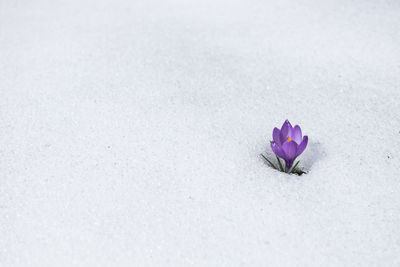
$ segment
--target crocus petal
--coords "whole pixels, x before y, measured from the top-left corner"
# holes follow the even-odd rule
[[[302,141],[302,134],[301,129],[297,124],[293,129],[291,138],[299,145]]]
[[[283,158],[284,158],[285,154],[283,153],[282,148],[278,146],[275,142],[276,141],[271,141],[270,145],[272,150],[278,157]]]
[[[298,156],[304,151],[307,146],[308,142],[308,136],[304,136],[303,139],[303,140],[300,144],[297,149],[297,156]]]
[[[288,141],[290,142],[286,142],[282,145],[282,149],[285,155],[285,158],[283,159],[290,161],[290,160],[294,160],[297,156],[297,143],[293,141]]]
[[[273,131],[273,139],[278,146],[281,147],[280,135],[280,131],[279,129],[275,127]]]
[[[280,137],[281,143],[283,144],[287,139],[289,135],[289,133],[291,133],[293,128],[289,121],[287,119],[283,124],[281,128]]]

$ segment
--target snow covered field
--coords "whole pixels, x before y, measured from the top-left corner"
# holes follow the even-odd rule
[[[268,0],[149,0],[135,1],[107,0],[0,0],[0,266],[400,266],[400,2],[396,0]],[[273,127],[281,125],[285,119],[300,125],[309,139],[309,146],[300,158],[302,167],[310,172],[302,176],[287,176],[268,167],[258,154],[271,152],[268,145]]]

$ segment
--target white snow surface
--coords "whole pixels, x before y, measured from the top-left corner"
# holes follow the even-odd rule
[[[400,266],[400,2],[396,0],[201,0],[151,0],[135,1],[107,0],[0,0],[0,266]],[[309,136],[309,146],[300,158],[302,167],[310,172],[303,176],[289,175],[272,170],[260,157],[260,153],[271,155],[269,144],[273,127],[281,125],[285,119],[301,126],[304,134]]]

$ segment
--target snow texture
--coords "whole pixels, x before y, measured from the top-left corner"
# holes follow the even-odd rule
[[[400,266],[400,2],[396,0],[200,0],[127,1],[115,0],[0,0],[0,266]],[[268,145],[273,127],[281,125],[285,119],[300,125],[309,138],[309,146],[300,158],[302,167],[310,172],[306,175],[290,176],[273,170],[260,157],[260,153],[272,154]]]

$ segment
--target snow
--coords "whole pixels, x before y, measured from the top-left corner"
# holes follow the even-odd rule
[[[0,266],[400,266],[400,5],[398,0],[319,1],[315,0],[205,0],[125,1],[119,0],[21,1],[1,0],[0,8]],[[301,157],[301,166],[310,173],[300,176],[290,176],[273,170],[260,158],[259,153],[271,154],[268,144],[274,127],[281,125],[285,119],[300,125],[309,138],[309,146]]]

